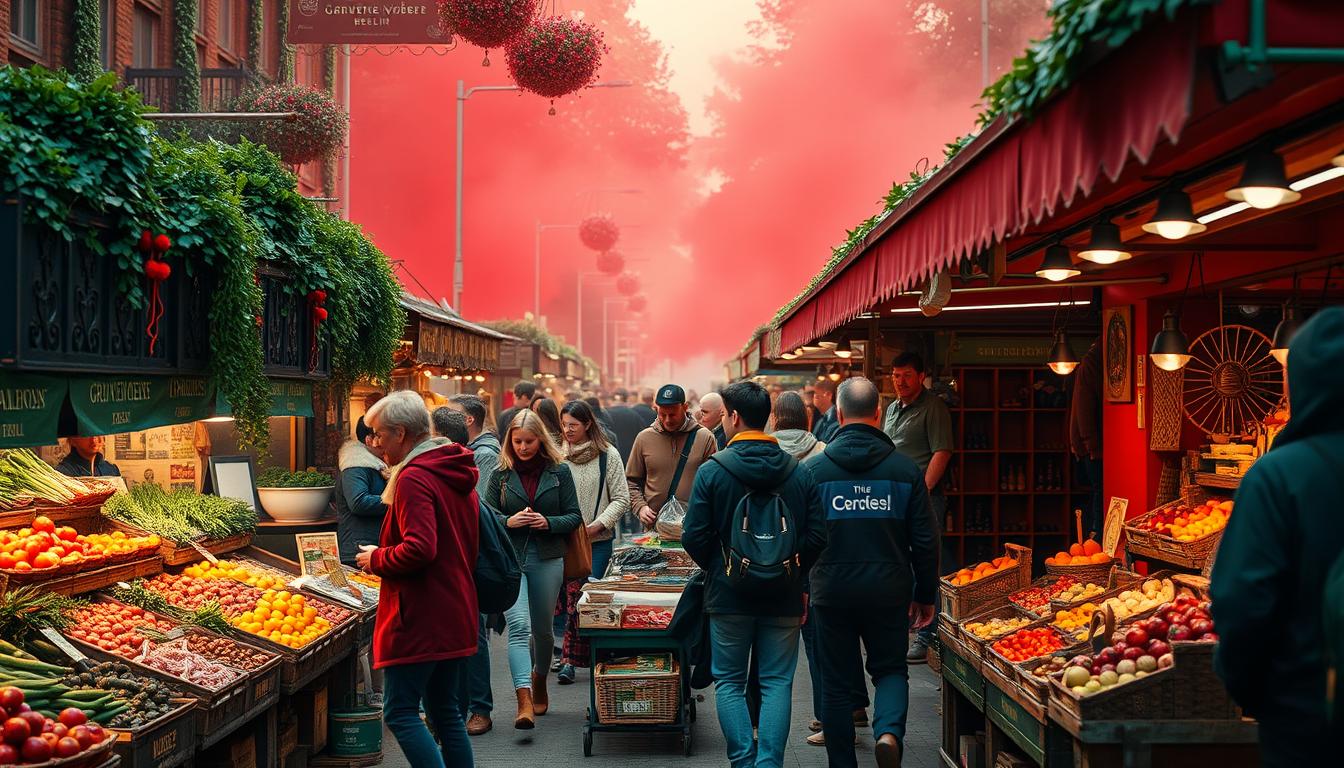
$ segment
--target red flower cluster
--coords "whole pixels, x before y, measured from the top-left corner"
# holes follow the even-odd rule
[[[623,296],[632,297],[639,292],[640,286],[638,278],[634,275],[629,273],[624,273],[619,276],[616,281],[616,290]]]
[[[575,19],[551,17],[537,20],[507,45],[508,66],[511,75],[519,87],[544,97],[555,98],[574,92],[595,82],[603,54],[609,50],[604,43],[601,31],[591,24]]]
[[[618,225],[609,215],[597,214],[586,217],[580,224],[579,235],[584,245],[596,251],[607,251],[614,247],[619,238],[620,231]]]
[[[607,275],[616,275],[621,273],[624,267],[624,259],[622,255],[615,251],[605,251],[598,254],[597,261],[597,267],[600,272]]]
[[[477,46],[488,49],[502,46],[523,32],[536,14],[538,0],[438,0],[438,11],[443,29]]]
[[[638,314],[644,312],[647,307],[647,299],[642,295],[636,295],[629,298],[627,302],[627,306],[630,312]]]
[[[326,91],[295,84],[275,84],[252,91],[244,96],[240,111],[255,112],[296,112],[295,119],[263,121],[256,130],[255,140],[280,156],[287,163],[297,165],[328,156],[342,146],[348,127],[348,115]]]

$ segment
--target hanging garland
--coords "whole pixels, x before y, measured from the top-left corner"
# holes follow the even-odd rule
[[[637,314],[643,313],[647,307],[647,299],[642,295],[630,296],[627,302],[627,307],[630,312]]]
[[[85,83],[91,82],[104,73],[100,49],[101,19],[97,0],[76,0],[73,17],[74,45],[72,72],[76,80]]]
[[[634,275],[629,273],[623,273],[616,279],[616,286],[617,292],[623,296],[632,297],[639,293],[640,286],[638,278]]]
[[[255,76],[261,76],[264,70],[264,8],[261,0],[254,0],[248,3],[247,62],[248,67]]]
[[[198,3],[190,0],[183,0],[173,3],[173,15],[174,25],[172,62],[174,67],[183,71],[184,75],[177,81],[175,108],[181,112],[196,112],[200,110],[200,72],[197,56],[196,35]]]
[[[505,45],[523,32],[536,14],[539,0],[439,0],[438,8],[442,29],[486,50],[482,66],[490,66],[489,49]]]
[[[579,234],[581,242],[590,249],[601,252],[609,251],[618,243],[620,232],[619,227],[611,216],[606,214],[595,214],[587,217],[580,223]]]
[[[536,20],[506,46],[506,53],[510,74],[521,89],[552,99],[551,114],[555,114],[553,99],[578,91],[596,81],[603,54],[609,50],[603,41],[602,33],[594,25],[572,18],[551,17]]]
[[[306,86],[290,84],[276,84],[252,90],[242,96],[238,105],[239,112],[296,112],[297,118],[285,120],[268,120],[261,122],[255,133],[256,140],[280,156],[289,164],[297,165],[334,154],[343,144],[348,126],[348,116],[329,93]]]
[[[611,276],[618,275],[623,271],[625,263],[624,258],[618,251],[605,251],[597,255],[597,269],[604,274]]]

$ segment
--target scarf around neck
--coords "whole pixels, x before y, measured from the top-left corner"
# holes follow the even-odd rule
[[[549,467],[549,459],[540,451],[529,460],[518,460],[514,462],[513,469],[517,474],[527,496],[530,501],[535,501],[536,496],[542,474]]]
[[[599,457],[599,452],[592,441],[587,441],[576,445],[571,443],[568,447],[568,453],[565,459],[573,464],[580,465],[587,464]]]

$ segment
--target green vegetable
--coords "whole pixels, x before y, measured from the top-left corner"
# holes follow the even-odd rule
[[[0,491],[8,495],[25,492],[35,498],[59,504],[68,504],[89,492],[88,487],[59,473],[27,449],[0,450]]]
[[[181,545],[204,538],[221,539],[254,531],[257,520],[255,513],[242,501],[199,494],[185,489],[168,494],[155,484],[144,483],[134,486],[129,494],[117,493],[104,506],[104,513],[116,519],[152,532]]]
[[[256,487],[261,488],[301,488],[324,487],[334,485],[334,479],[329,475],[312,470],[297,472],[290,472],[278,467],[271,467],[263,472],[256,480]]]
[[[63,674],[71,673],[71,668],[58,666],[35,660],[21,658],[0,653],[0,667],[16,670],[23,670],[35,672],[43,672]]]

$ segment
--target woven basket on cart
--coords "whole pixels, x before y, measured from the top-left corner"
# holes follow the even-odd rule
[[[677,663],[673,660],[670,671],[612,674],[607,663],[598,664],[594,678],[596,694],[598,721],[604,724],[664,724],[677,722],[681,705],[681,677]]]
[[[1073,578],[1080,584],[1092,583],[1099,585],[1108,585],[1112,571],[1119,561],[1114,560],[1104,563],[1091,563],[1079,565],[1068,565],[1046,564],[1046,570],[1047,574],[1055,577],[1066,576]]]
[[[1193,507],[1207,500],[1207,493],[1199,486],[1186,486],[1181,498],[1158,507],[1127,522],[1124,528],[1127,549],[1132,557],[1147,558],[1199,570],[1212,558],[1222,535],[1222,530],[1215,531],[1193,541],[1179,541],[1169,536],[1138,527],[1140,523],[1160,512],[1183,503]]]
[[[1005,556],[1017,561],[1017,567],[1002,570],[967,584],[956,587],[946,576],[940,579],[940,613],[955,621],[963,620],[995,602],[1003,600],[1010,594],[1030,584],[1032,549],[1008,542],[1005,546]]]
[[[1022,628],[1038,623],[1042,620],[1016,604],[1008,603],[977,614],[955,624],[954,629],[958,638],[965,646],[976,650],[983,656],[985,643],[995,641]],[[1025,619],[1026,623],[995,634],[987,638],[981,638],[966,628],[970,623],[984,623],[996,618],[1001,619]]]

